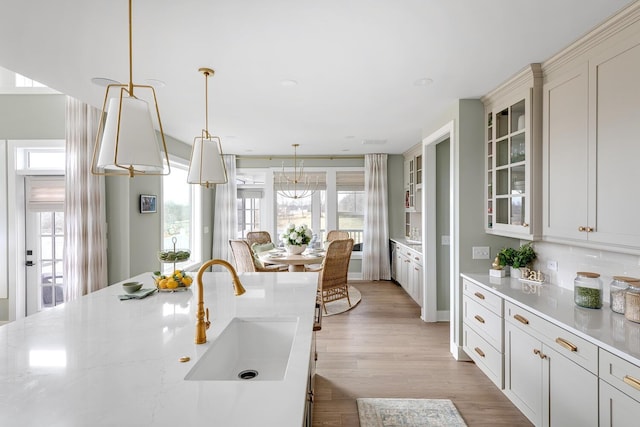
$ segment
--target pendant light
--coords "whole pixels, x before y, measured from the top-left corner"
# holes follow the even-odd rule
[[[208,188],[215,184],[223,184],[228,182],[227,173],[222,151],[221,146],[221,141],[219,137],[210,135],[208,129],[208,78],[214,74],[214,70],[209,68],[201,68],[197,70],[205,76],[205,129],[202,130],[201,136],[194,138],[187,181],[190,184],[198,184]]]
[[[282,165],[282,172],[274,177],[274,183],[278,194],[286,198],[297,199],[308,197],[314,194],[318,186],[318,177],[313,184],[310,177],[304,175],[304,162],[300,161],[300,167],[298,172],[297,153],[297,148],[300,144],[291,144],[294,148],[293,174],[291,177],[286,175],[284,161]]]
[[[136,175],[165,175],[169,173],[170,169],[167,149],[154,88],[148,85],[138,85],[133,83],[132,30],[132,0],[128,0],[129,26],[129,84],[123,84],[117,83],[108,85],[106,91],[94,147],[91,172],[96,175],[119,175],[132,177]],[[135,96],[133,88],[138,88],[151,91],[153,99],[162,142],[162,152],[158,143],[151,113],[147,102]],[[119,94],[109,99],[109,92],[118,88]]]

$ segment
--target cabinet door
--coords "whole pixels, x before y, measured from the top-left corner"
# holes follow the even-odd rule
[[[606,382],[600,379],[599,403],[600,413],[600,427],[637,427],[640,416],[640,403]]]
[[[544,344],[542,350],[544,363],[543,368],[543,380],[549,384],[543,384],[544,397],[543,402],[544,426],[577,426],[586,427],[598,425],[598,377]]]
[[[638,115],[640,108],[640,36],[633,39],[618,45],[603,57],[594,59],[591,64],[590,73],[592,77],[592,102],[596,107],[592,109],[591,118],[596,127],[591,138],[593,147],[589,155],[597,156],[597,179],[592,180],[596,196],[596,217],[590,219],[590,225],[595,231],[589,234],[590,241],[640,247],[640,223],[637,219],[637,214],[640,207],[640,199],[632,195],[640,181],[640,169],[637,164],[640,153],[640,145],[637,140],[640,133],[640,122]]]
[[[422,307],[422,298],[423,290],[422,292],[423,279],[422,274],[423,276],[422,266],[414,261],[410,262],[410,269],[411,295],[416,302]]]
[[[584,66],[560,76],[554,77],[543,87],[543,111],[544,117],[543,124],[543,183],[545,207],[543,213],[544,233],[545,237],[552,237],[576,239],[587,239],[587,233],[579,231],[579,227],[588,225],[587,212],[588,208],[587,201],[589,175],[588,160],[588,122],[589,118],[588,99],[588,67]]]
[[[540,341],[508,322],[505,322],[505,393],[518,409],[536,426],[542,426],[542,360],[535,350],[540,352],[542,348]]]

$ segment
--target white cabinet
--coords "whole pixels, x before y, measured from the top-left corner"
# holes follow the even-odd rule
[[[598,426],[598,348],[593,344],[509,302],[505,302],[505,393],[535,426],[565,426],[569,425]]]
[[[640,368],[600,348],[600,400],[600,426],[625,427],[637,426],[640,419]]]
[[[634,183],[640,182],[640,170],[637,166],[640,149],[637,139],[640,132],[640,121],[637,116],[640,106],[640,33],[637,28],[629,33],[622,32],[611,37],[577,63],[572,63],[548,74],[543,90],[543,120],[544,232],[545,240],[636,250],[640,249],[640,225],[636,214],[640,206],[640,199],[630,196]]]
[[[417,251],[399,243],[393,241],[392,270],[393,274],[392,277],[421,307],[423,303],[423,271],[422,254]]]
[[[463,279],[463,349],[482,371],[501,389],[503,388],[503,307],[502,299],[494,294],[465,279]]]
[[[541,237],[540,223],[541,219],[540,197],[541,193],[541,177],[539,173],[541,162],[542,74],[540,64],[532,64],[504,85],[481,99],[485,105],[486,121],[485,159],[486,163],[485,208],[485,231],[489,233],[529,240]]]

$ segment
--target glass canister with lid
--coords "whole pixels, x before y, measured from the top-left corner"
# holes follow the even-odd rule
[[[625,293],[629,287],[629,283],[634,282],[639,282],[640,279],[630,277],[620,276],[613,276],[612,281],[610,284],[610,307],[612,311],[620,314],[624,314],[625,310]]]
[[[629,282],[629,287],[625,293],[625,318],[631,321],[635,322],[640,323],[640,281],[635,281],[633,282]]]
[[[603,288],[599,273],[585,272],[577,272],[574,281],[574,301],[576,305],[587,308],[598,309],[602,307],[603,295]]]

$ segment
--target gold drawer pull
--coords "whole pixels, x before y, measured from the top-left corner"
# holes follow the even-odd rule
[[[515,319],[524,324],[527,325],[529,324],[529,321],[524,317],[518,314],[517,314],[513,316]]]
[[[474,349],[481,357],[485,357],[485,354],[480,348],[476,347]]]
[[[476,292],[473,294],[478,298],[484,300],[485,298],[485,297],[482,293]]]
[[[637,379],[628,375],[625,375],[623,379],[624,382],[629,385],[638,390],[640,390],[640,380]]]
[[[481,323],[485,324],[485,320],[479,315],[475,315],[474,318]]]
[[[577,346],[571,343],[560,337],[559,337],[557,338],[556,338],[555,342],[571,352],[577,352],[578,350]]]

